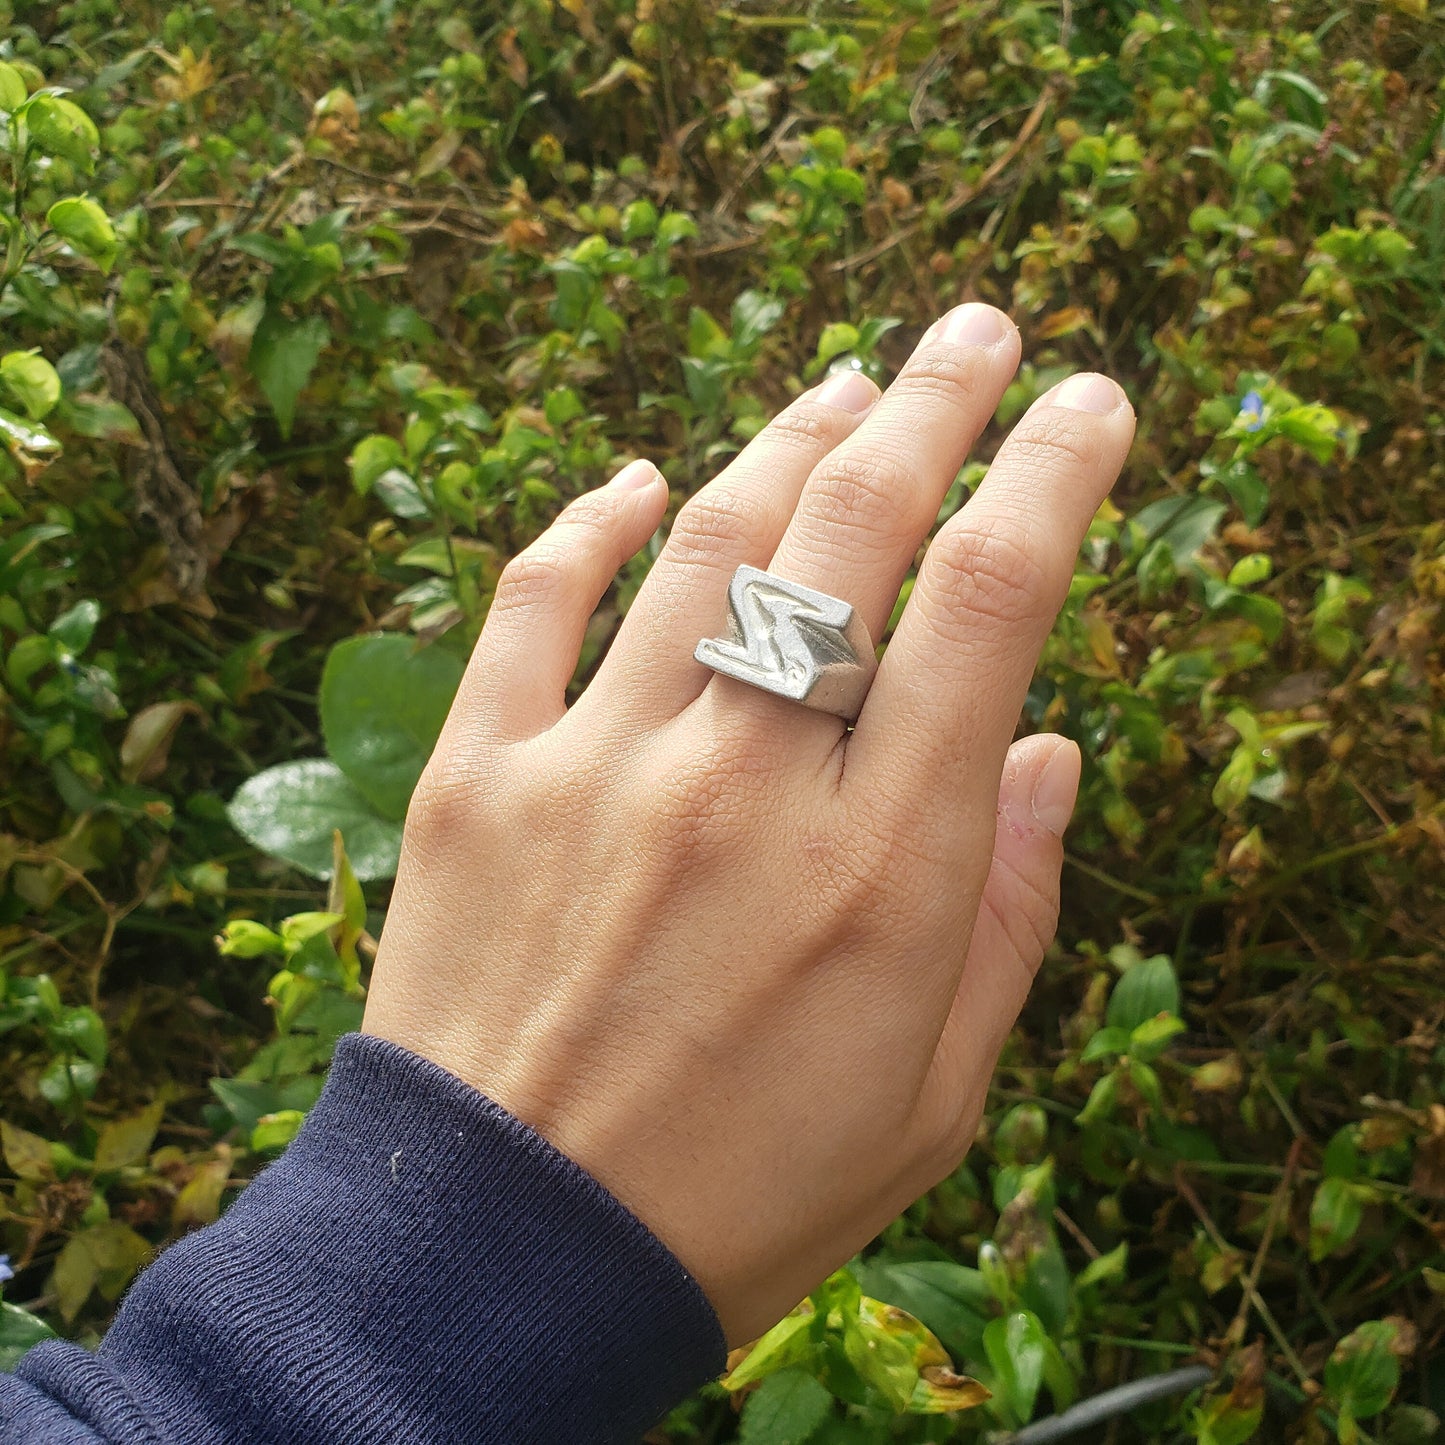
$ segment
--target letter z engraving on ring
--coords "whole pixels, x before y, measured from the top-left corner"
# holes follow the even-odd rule
[[[729,587],[730,637],[701,640],[694,657],[717,672],[821,711],[855,721],[878,666],[872,642],[850,603],[744,564],[736,571]]]

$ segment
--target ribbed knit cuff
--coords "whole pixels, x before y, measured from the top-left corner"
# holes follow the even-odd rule
[[[341,1041],[326,1089],[291,1148],[248,1187],[220,1222],[167,1250],[136,1284],[99,1354],[165,1432],[188,1441],[342,1441],[631,1442],[724,1362],[719,1324],[703,1293],[666,1248],[598,1183],[525,1125],[444,1070],[388,1042],[354,1034]]]

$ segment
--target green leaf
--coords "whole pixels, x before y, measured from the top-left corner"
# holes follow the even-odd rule
[[[55,1173],[49,1141],[4,1120],[0,1120],[0,1146],[6,1166],[16,1178],[38,1182],[54,1178]]]
[[[247,959],[269,955],[284,956],[284,944],[280,935],[256,921],[247,919],[236,919],[227,923],[217,941],[218,949],[222,955]]]
[[[1047,1339],[1040,1321],[1029,1311],[1017,1311],[1005,1317],[991,1321],[984,1333],[985,1353],[998,1383],[998,1392],[1018,1422],[1025,1423],[1031,1419],[1038,1393],[1043,1381]]]
[[[816,1352],[814,1337],[815,1312],[811,1304],[806,1302],[761,1337],[722,1381],[723,1387],[734,1392],[780,1371],[810,1361]]]
[[[274,311],[268,311],[258,326],[252,344],[249,359],[250,369],[274,411],[282,436],[289,439],[294,422],[299,397],[331,339],[327,322],[315,315],[294,322]]]
[[[0,358],[0,381],[19,402],[32,421],[40,421],[59,403],[62,389],[60,378],[55,369],[37,350],[29,351],[12,351]]]
[[[20,108],[31,142],[47,155],[62,157],[87,173],[93,170],[95,153],[99,146],[99,133],[93,121],[79,106],[61,96],[43,92],[34,96]]]
[[[100,619],[101,611],[99,603],[93,599],[82,599],[53,622],[48,630],[49,637],[72,654],[81,654],[89,644]]]
[[[948,1261],[925,1261],[908,1263],[866,1264],[860,1267],[861,1282],[870,1295],[901,1307],[928,1327],[955,1358],[976,1358],[981,1351],[984,1328],[992,1314],[992,1297],[982,1275],[976,1270]]]
[[[61,1316],[68,1322],[73,1321],[94,1289],[98,1288],[105,1299],[114,1302],[152,1253],[150,1244],[133,1229],[117,1220],[108,1220],[71,1236],[57,1259],[52,1282]]]
[[[1392,1319],[1364,1323],[1339,1343],[1325,1367],[1324,1382],[1326,1395],[1338,1408],[1342,1416],[1347,1414],[1353,1419],[1365,1419],[1380,1414],[1390,1402],[1400,1382],[1400,1362],[1397,1352],[1400,1342],[1398,1325]]]
[[[816,356],[816,363],[821,366],[825,366],[840,355],[854,351],[858,348],[860,337],[857,328],[847,323],[833,323],[824,328],[820,336]]]
[[[0,110],[13,113],[23,105],[28,97],[28,88],[19,71],[7,63],[0,62]]]
[[[90,197],[69,197],[56,202],[47,213],[47,225],[76,251],[94,261],[105,274],[109,274],[119,252],[119,242],[111,220],[103,208]]]
[[[798,1368],[789,1368],[771,1376],[749,1397],[743,1412],[738,1435],[739,1445],[804,1445],[832,1413],[833,1397],[813,1376]]]
[[[1345,1178],[1331,1177],[1323,1180],[1316,1190],[1310,1209],[1310,1234],[1309,1253],[1312,1261],[1319,1262],[1347,1245],[1355,1236],[1363,1219],[1364,1197],[1359,1187]]]
[[[403,820],[412,794],[439,735],[462,677],[463,665],[454,654],[436,646],[418,646],[410,637],[392,634],[350,639],[333,647],[324,669],[319,698],[322,729],[330,756],[382,816]]]
[[[64,428],[79,435],[98,440],[135,445],[143,445],[143,437],[138,421],[130,410],[119,402],[65,399],[57,418]]]
[[[133,1115],[108,1123],[100,1132],[97,1142],[93,1169],[97,1174],[111,1172],[143,1162],[150,1150],[164,1113],[164,1102],[155,1102]]]
[[[725,357],[730,349],[730,340],[715,319],[704,308],[693,306],[689,313],[687,333],[688,355],[695,358]]]
[[[240,788],[226,811],[233,827],[259,850],[289,862],[315,878],[329,878],[332,867],[332,836],[335,829],[341,830],[356,876],[363,881],[394,877],[401,846],[402,826],[399,820],[382,817],[335,763],[322,758],[285,763],[251,778]]]
[[[1098,223],[1121,250],[1129,250],[1137,243],[1141,230],[1141,225],[1134,211],[1125,206],[1118,205],[1104,209],[1097,218]]]
[[[732,327],[735,344],[745,349],[752,347],[781,321],[786,311],[786,303],[781,299],[751,289],[741,293],[735,301],[732,310]]]
[[[359,495],[366,495],[380,476],[389,469],[402,466],[405,460],[401,445],[391,436],[378,434],[365,437],[356,445],[349,459],[349,463],[353,487]]]
[[[257,1153],[286,1147],[296,1135],[304,1122],[305,1116],[301,1110],[290,1109],[264,1115],[259,1119],[251,1133],[250,1148]]]
[[[1122,1027],[1105,1027],[1095,1032],[1088,1041],[1080,1056],[1080,1063],[1090,1063],[1115,1057],[1128,1051],[1131,1040],[1131,1031]]]
[[[0,407],[0,443],[23,465],[28,460],[36,462],[52,459],[62,451],[59,441],[42,427],[30,424],[18,416]]]
[[[1173,964],[1168,956],[1160,954],[1137,963],[1130,967],[1115,985],[1110,997],[1106,1017],[1107,1025],[1133,1031],[1140,1025],[1160,1014],[1178,1014],[1180,1010],[1180,991]]]
[[[1186,1029],[1184,1022],[1176,1015],[1164,1013],[1145,1020],[1135,1027],[1130,1036],[1129,1052],[1135,1059],[1148,1063],[1158,1057],[1173,1038]]]
[[[1133,516],[1131,523],[1166,548],[1176,566],[1186,566],[1194,560],[1206,543],[1216,535],[1219,524],[1228,509],[1224,504],[1196,494],[1180,498],[1172,496],[1146,506]]]
[[[0,1373],[13,1373],[20,1360],[32,1346],[46,1339],[55,1338],[55,1332],[40,1318],[14,1305],[0,1302]]]

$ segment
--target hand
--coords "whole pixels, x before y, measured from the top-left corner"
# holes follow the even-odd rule
[[[1001,312],[969,304],[931,329],[885,397],[860,374],[839,375],[795,402],[685,506],[595,680],[570,712],[563,703],[588,620],[619,567],[661,524],[668,491],[652,464],[640,461],[573,505],[507,568],[453,711],[412,804],[395,895],[374,973],[364,1027],[437,1062],[514,1112],[602,1182],[670,1247],[707,1292],[733,1345],[756,1336],[961,1160],[977,1129],[992,1068],[1056,927],[1063,833],[1073,807],[1081,761],[1073,744],[1049,735],[1011,743],[1038,654],[1069,585],[1078,547],[1132,442],[1133,412],[1112,380],[1085,374],[1061,384],[1019,421],[974,497],[934,538],[856,728],[711,672],[692,659],[696,641],[725,630],[728,580],[745,561],[850,601],[878,637],[945,494],[1019,364],[1019,334]]]

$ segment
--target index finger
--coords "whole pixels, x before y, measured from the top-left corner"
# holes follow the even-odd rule
[[[848,746],[847,781],[912,812],[921,824],[939,813],[940,780],[946,779],[948,827],[957,828],[960,810],[992,817],[1002,763],[1016,728],[1038,657],[1071,582],[1077,553],[1091,521],[1123,467],[1134,433],[1134,414],[1120,387],[1106,376],[1083,374],[1069,379],[1035,403],[1008,438],[974,497],[936,535]]]

